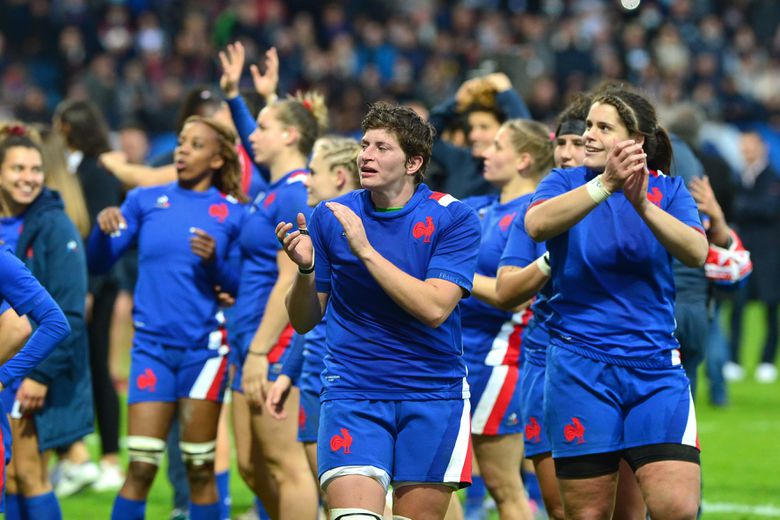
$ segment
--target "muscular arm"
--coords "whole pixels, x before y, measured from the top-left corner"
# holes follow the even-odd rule
[[[655,236],[667,250],[673,256],[689,267],[701,267],[706,259],[708,251],[708,242],[704,235],[653,204],[649,203],[643,205],[642,209],[636,208],[639,214]]]
[[[0,364],[4,363],[16,354],[22,347],[32,333],[32,329],[28,319],[24,316],[20,316],[12,309],[8,309],[0,315],[0,337],[3,341],[0,341]]]
[[[495,307],[505,310],[511,310],[503,307],[498,300],[496,288],[496,278],[475,274],[473,282],[472,295],[481,301]]]

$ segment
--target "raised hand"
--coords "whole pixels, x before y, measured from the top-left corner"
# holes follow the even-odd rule
[[[128,227],[119,207],[107,207],[100,212],[97,216],[97,223],[103,233],[110,235],[119,234],[122,230]]]
[[[638,211],[642,210],[648,203],[647,194],[649,178],[649,173],[646,167],[642,169],[642,170],[634,173],[626,180],[623,186],[623,191],[625,196]]]
[[[275,230],[277,238],[285,252],[292,261],[300,267],[306,269],[310,268],[314,262],[314,252],[312,242],[306,226],[306,218],[302,213],[298,213],[297,218],[298,229],[288,234],[293,227],[293,223],[281,222],[277,225]]]
[[[331,210],[336,218],[341,224],[353,254],[362,260],[372,252],[373,248],[367,238],[364,226],[361,219],[349,208],[339,203],[333,202],[327,202],[325,205]]]
[[[512,86],[510,78],[504,73],[499,72],[489,74],[484,77],[485,82],[489,84],[496,92],[504,92],[510,90]]]
[[[254,64],[250,66],[250,71],[252,75],[255,89],[257,93],[265,99],[266,103],[270,103],[276,99],[279,79],[279,60],[276,48],[273,47],[265,52],[265,61],[264,65],[265,73],[261,73],[259,67]]]
[[[604,171],[601,175],[601,181],[606,189],[612,192],[621,189],[628,179],[636,173],[647,169],[646,162],[646,155],[643,150],[641,144],[637,143],[633,140],[625,140],[617,143],[613,146],[608,155]]]
[[[707,176],[700,178],[693,178],[689,184],[689,189],[694,199],[697,203],[699,211],[710,217],[713,220],[721,221],[725,220],[722,209],[718,203],[711,185]]]
[[[239,96],[239,84],[245,60],[245,50],[243,46],[239,41],[233,44],[229,44],[224,51],[219,51],[219,58],[222,69],[222,75],[220,79],[220,86],[227,99],[231,99]]]

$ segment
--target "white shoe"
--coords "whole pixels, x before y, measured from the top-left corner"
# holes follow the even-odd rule
[[[745,376],[745,372],[743,368],[739,364],[729,361],[723,366],[723,374],[724,378],[728,381],[739,381],[743,380]]]
[[[60,477],[54,489],[55,494],[59,497],[67,497],[76,493],[93,484],[100,477],[100,471],[94,462],[88,462],[80,464],[75,464],[68,461],[62,461],[61,466]]]
[[[765,384],[769,384],[773,383],[777,380],[778,376],[778,371],[774,364],[767,363],[762,363],[758,365],[755,374],[755,380],[759,383]]]
[[[125,477],[117,464],[112,464],[101,460],[100,465],[100,474],[96,481],[92,485],[92,489],[99,492],[120,489],[124,482]]]

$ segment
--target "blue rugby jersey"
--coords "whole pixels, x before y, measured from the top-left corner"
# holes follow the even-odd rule
[[[11,251],[4,250],[0,252],[0,299],[2,299],[1,313],[11,308],[19,315],[28,315],[36,328],[23,349],[0,367],[0,382],[5,388],[12,381],[24,376],[42,361],[70,333],[70,327],[61,309],[34,276]]]
[[[518,215],[513,221],[504,251],[499,262],[499,268],[506,266],[513,266],[521,268],[528,266],[546,252],[546,246],[545,242],[537,243],[528,235],[524,224],[525,216],[531,198],[529,197],[518,211]],[[533,315],[526,328],[523,338],[523,348],[527,359],[533,358],[537,363],[544,363],[546,355],[544,351],[549,343],[549,333],[546,323],[552,312],[548,302],[552,295],[552,284],[548,281],[537,294],[531,306]]]
[[[517,365],[519,361],[522,331],[531,313],[504,311],[471,296],[461,301],[462,328],[464,351],[464,357],[469,367],[480,365]],[[526,194],[501,205],[497,196],[488,201],[483,197],[474,197],[478,207],[474,208],[477,212],[481,222],[481,242],[478,255],[476,273],[491,278],[496,278],[500,258],[503,252],[511,227],[518,217],[522,208],[526,207],[532,194]],[[466,199],[463,203],[472,204],[472,199]]]
[[[567,231],[546,241],[550,252],[554,295],[549,302],[554,314],[549,321],[550,330],[569,348],[589,357],[609,362],[634,366],[668,366],[679,363],[678,344],[674,336],[675,325],[674,314],[675,289],[672,271],[672,257],[656,238],[620,190],[594,209],[580,222]],[[649,179],[648,200],[682,222],[703,232],[696,205],[681,179],[653,173]],[[531,201],[531,207],[544,201],[577,188],[595,177],[597,173],[583,167],[562,170],[556,168],[539,185]]]
[[[301,391],[308,391],[318,395],[322,392],[321,374],[324,369],[324,359],[326,348],[325,335],[327,324],[327,314],[314,328],[302,337],[297,337],[290,345],[291,350],[284,362],[281,373],[289,376],[295,386],[299,387]]]
[[[241,252],[241,276],[235,308],[232,314],[233,321],[228,325],[232,335],[255,331],[261,322],[270,293],[278,277],[277,254],[282,248],[275,235],[275,228],[280,221],[295,223],[299,211],[308,217],[312,209],[306,204],[307,194],[304,182],[309,170],[294,170],[270,185],[268,191],[258,197],[247,210],[240,234],[239,241]]]
[[[91,271],[100,272],[107,270],[131,244],[137,241],[139,256],[138,279],[135,290],[133,316],[136,334],[150,340],[173,346],[200,348],[208,344],[208,334],[219,327],[216,317],[218,305],[213,286],[219,285],[230,292],[235,291],[237,282],[225,265],[231,243],[238,238],[244,208],[231,197],[227,197],[213,187],[202,193],[182,188],[176,183],[161,186],[135,189],[129,192],[121,210],[128,227],[111,236],[106,235],[96,225],[89,239],[88,260]],[[207,266],[191,251],[190,240],[193,228],[202,229],[216,240],[216,261]]]
[[[9,250],[15,253],[16,249],[22,230],[24,222],[24,213],[20,215],[0,218],[0,240],[2,240],[2,244],[0,246]]]
[[[326,336],[325,370],[322,376],[324,389],[321,399],[395,399],[468,398],[468,387],[465,382],[466,368],[463,360],[459,305],[438,328],[428,327],[401,308],[384,292],[359,259],[351,252],[341,225],[322,202],[313,212],[309,227],[316,253],[316,290],[330,295]],[[354,211],[362,221],[369,241],[382,256],[406,273],[419,279],[438,278],[457,284],[466,292],[471,290],[480,239],[479,221],[473,210],[450,195],[434,192],[422,183],[404,207],[399,211],[383,212],[375,210],[368,191],[358,190],[334,199]]]

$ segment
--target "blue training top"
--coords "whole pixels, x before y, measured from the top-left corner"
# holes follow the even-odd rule
[[[88,243],[88,260],[91,271],[105,271],[137,238],[139,255],[138,279],[135,290],[133,315],[136,332],[139,336],[168,345],[189,348],[201,348],[208,344],[208,335],[218,327],[217,316],[218,306],[214,286],[219,285],[225,290],[234,294],[237,288],[237,281],[226,266],[227,254],[231,243],[238,238],[244,208],[234,198],[225,196],[213,187],[202,193],[182,188],[176,182],[163,186],[135,189],[129,192],[121,208],[122,214],[127,222],[127,228],[109,237],[96,226],[93,230]],[[193,228],[202,229],[216,240],[216,260],[207,266],[191,249],[190,239],[193,235]]]
[[[481,365],[519,365],[522,331],[524,327],[523,312],[517,313],[502,310],[471,296],[462,301],[461,306],[464,357],[469,367]],[[475,207],[481,220],[481,242],[478,255],[476,274],[492,278],[496,277],[500,259],[508,237],[511,226],[518,216],[521,208],[526,206],[532,195],[527,194],[503,204],[493,195],[486,205],[484,197],[473,197],[463,201],[471,205],[472,201],[482,207]]]
[[[522,340],[524,358],[537,364],[545,364],[546,350],[549,343],[549,332],[546,322],[552,314],[549,304],[549,300],[552,296],[552,284],[548,281],[537,294],[531,306],[533,315],[526,328]],[[528,266],[546,252],[546,246],[545,242],[537,243],[527,233],[524,222],[526,214],[531,197],[527,197],[512,224],[504,251],[500,259],[499,268],[506,266],[513,266],[522,268]]]
[[[239,240],[241,251],[241,275],[235,309],[232,315],[233,321],[227,324],[232,335],[256,331],[264,314],[266,305],[272,289],[278,278],[277,255],[282,248],[275,235],[275,229],[280,221],[295,223],[298,212],[308,216],[312,209],[306,204],[307,194],[304,182],[308,174],[308,170],[293,170],[270,185],[269,190],[255,200],[247,211],[241,228]]]
[[[675,289],[672,271],[672,258],[620,190],[595,208],[571,229],[546,241],[550,253],[554,296],[549,300],[553,313],[548,323],[551,331],[564,347],[589,357],[611,363],[647,367],[664,367],[679,364],[678,343],[674,336],[675,327],[674,312]],[[703,233],[695,202],[681,179],[655,173],[650,176],[647,196],[650,201],[679,220]],[[554,169],[539,185],[531,201],[531,207],[581,186],[596,176],[597,172],[581,167],[567,169]]]
[[[316,253],[316,284],[318,292],[330,294],[326,338],[327,351],[322,379],[324,389],[321,399],[380,399],[399,400],[457,398],[469,397],[463,358],[459,305],[437,329],[427,326],[405,311],[388,296],[358,258],[351,252],[342,227],[329,209],[321,202],[312,214],[309,228]],[[352,209],[362,221],[368,239],[379,254],[404,272],[420,280],[438,278],[457,284],[467,293],[471,290],[480,239],[479,221],[473,210],[450,195],[434,192],[422,183],[403,208],[392,212],[377,211],[367,190],[357,190],[334,200]]]

